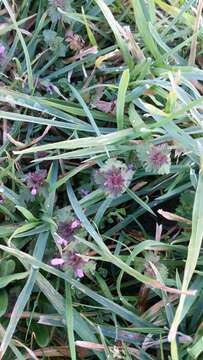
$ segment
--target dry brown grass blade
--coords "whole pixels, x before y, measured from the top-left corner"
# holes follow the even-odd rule
[[[161,215],[166,219],[168,220],[181,222],[185,223],[189,225],[192,225],[192,221],[181,216],[179,216],[173,213],[165,211],[161,209],[160,210],[159,208],[158,213]]]
[[[195,65],[196,54],[197,48],[197,35],[195,35],[192,39],[190,50],[190,53],[188,63],[190,65]],[[199,0],[199,2],[197,8],[197,13],[194,28],[194,34],[197,33],[198,30],[200,26],[201,22],[201,17],[203,9],[203,0]]]

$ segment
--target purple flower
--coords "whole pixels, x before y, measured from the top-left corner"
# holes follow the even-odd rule
[[[65,262],[65,267],[71,267],[74,273],[75,277],[79,277],[80,278],[84,277],[84,267],[85,265],[88,261],[88,259],[85,259],[80,256],[81,255],[75,252],[70,252],[68,253],[67,254],[67,258]]]
[[[74,239],[74,235],[76,230],[81,227],[81,223],[80,220],[76,219],[72,220],[74,221],[64,222],[59,222],[58,228],[58,232],[57,236],[58,236],[57,242],[61,245],[67,246],[66,245],[69,243]]]
[[[65,261],[61,258],[53,258],[51,261],[51,265],[54,266],[62,266],[63,265]]]
[[[81,255],[73,251],[72,251],[64,254],[63,253],[64,258],[53,258],[51,261],[51,265],[54,266],[59,267],[63,266],[64,270],[66,270],[71,269],[73,272],[75,277],[81,278],[84,277],[85,272],[84,270],[84,266],[88,263],[88,259],[85,259],[80,256]]]
[[[39,191],[44,182],[45,178],[47,174],[47,171],[45,170],[39,170],[37,171],[28,173],[28,174],[25,179],[26,184],[30,191],[33,196],[35,196]]]
[[[137,153],[138,157],[146,171],[147,172],[151,172],[157,174],[168,174],[170,170],[171,163],[170,150],[169,145],[165,143],[163,144],[158,145],[148,144],[142,144],[137,147]]]
[[[6,51],[5,45],[4,47],[1,43],[0,48],[0,62],[5,59]]]
[[[91,191],[85,188],[82,188],[79,190],[80,194],[85,196],[89,194],[90,192]]]
[[[154,168],[158,171],[159,169],[170,161],[169,159],[169,155],[167,149],[166,144],[161,144],[163,145],[156,145],[158,146],[151,145],[149,151],[148,150],[149,158],[149,162],[151,162],[152,163]]]
[[[101,187],[109,197],[117,197],[124,193],[130,184],[131,181],[134,173],[135,172],[124,163],[115,159],[110,159],[106,161],[106,162],[100,169],[96,171],[94,175],[95,183]]]
[[[62,246],[67,246],[68,243],[67,240],[66,240],[56,233],[55,236],[55,238],[58,244]]]

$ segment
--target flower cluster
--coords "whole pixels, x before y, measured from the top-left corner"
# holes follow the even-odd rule
[[[87,256],[84,256],[88,250],[86,246],[80,243],[79,238],[83,238],[87,235],[79,219],[75,218],[72,213],[70,207],[65,207],[56,211],[56,215],[57,227],[56,231],[53,235],[60,253],[60,257],[53,258],[51,261],[51,265],[60,267],[70,275],[77,278],[82,278],[87,272],[94,271],[95,263],[87,258]]]
[[[133,176],[134,172],[134,171],[130,165],[129,167],[124,163],[115,159],[110,159],[106,161],[106,162],[100,169],[95,172],[94,177],[95,183],[102,188],[109,197],[117,197],[124,193],[129,186]]]
[[[44,170],[40,170],[33,172],[29,172],[25,178],[25,182],[28,188],[33,196],[36,196],[40,189],[44,183],[47,173],[47,171],[43,169]]]
[[[168,145],[168,144],[163,143],[165,144],[156,145],[150,144],[142,144],[137,147],[137,154],[139,159],[146,171],[147,172],[151,172],[157,174],[167,174],[170,172],[171,160],[170,153],[170,149]]]
[[[76,278],[80,278],[84,277],[85,274],[87,269],[86,268],[87,263],[88,265],[89,259],[87,258],[85,258],[80,255],[80,254],[73,251],[68,251],[64,253],[63,252],[63,257],[59,258],[53,258],[51,261],[51,265],[54,266],[62,266],[62,267],[64,271],[72,269],[71,270],[71,271]]]
[[[58,227],[57,236],[56,236],[58,244],[66,246],[73,240],[74,240],[74,236],[77,229],[78,230],[81,226],[81,224],[80,220],[76,219],[75,220],[67,222],[59,222]]]

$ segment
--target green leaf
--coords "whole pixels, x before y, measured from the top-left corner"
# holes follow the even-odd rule
[[[43,348],[49,345],[50,339],[50,333],[47,327],[42,325],[39,325],[33,322],[31,326],[32,333],[33,331],[35,335],[35,340],[40,347]]]
[[[16,265],[14,260],[13,259],[5,260],[7,259],[2,259],[0,263],[0,274],[2,277],[5,276],[10,275],[14,272],[15,268],[15,264]]]
[[[14,281],[25,279],[28,275],[30,273],[26,272],[22,272],[24,273],[20,273],[4,276],[3,275],[0,279],[0,289],[4,288],[5,287],[9,284]]]
[[[0,289],[0,317],[1,317],[6,313],[8,305],[8,295],[6,290],[2,289],[1,291]]]
[[[23,215],[28,221],[33,222],[37,221],[39,220],[35,217],[33,215],[30,211],[25,208],[21,206],[16,206],[16,207]]]

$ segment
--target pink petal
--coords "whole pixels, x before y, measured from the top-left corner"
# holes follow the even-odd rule
[[[59,245],[62,245],[67,246],[68,243],[67,240],[66,240],[60,236],[61,235],[56,234],[56,240]]]
[[[74,229],[80,226],[81,224],[80,220],[77,219],[73,221],[71,225],[71,228]]]
[[[37,189],[36,188],[32,188],[31,191],[31,193],[34,197],[37,193]]]
[[[80,268],[76,270],[76,276],[80,278],[84,277],[84,273],[82,269],[81,270]]]
[[[51,265],[54,266],[58,266],[63,265],[65,261],[61,258],[53,258],[51,261]]]

